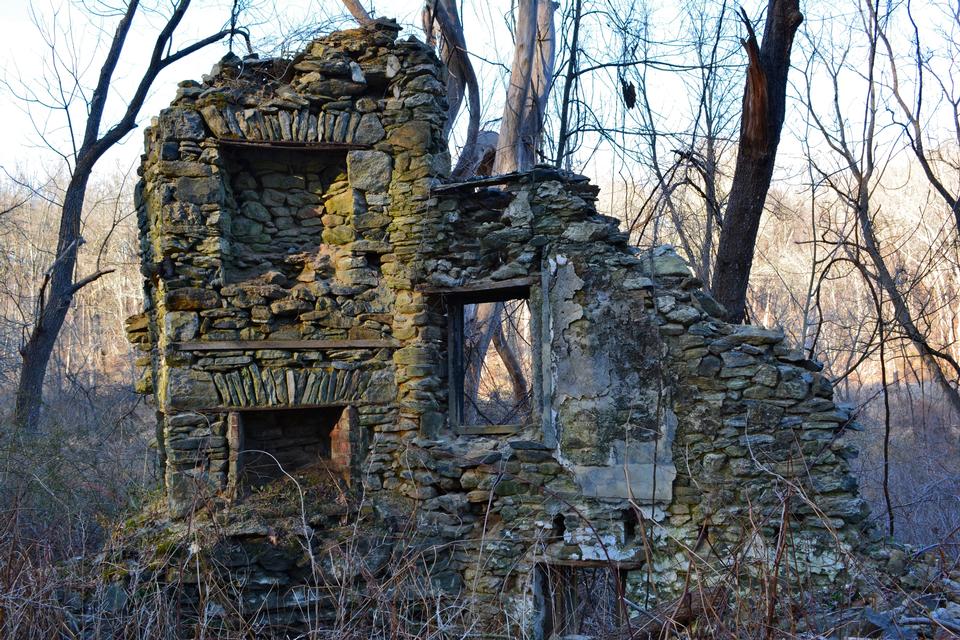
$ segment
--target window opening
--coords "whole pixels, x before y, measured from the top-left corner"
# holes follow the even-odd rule
[[[533,403],[533,346],[530,309],[525,291],[523,297],[498,297],[496,292],[489,292],[490,300],[448,300],[450,323],[450,403],[452,423],[458,426],[523,426],[529,422]]]

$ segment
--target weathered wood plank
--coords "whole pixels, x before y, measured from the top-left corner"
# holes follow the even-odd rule
[[[561,559],[550,557],[543,555],[537,555],[532,558],[535,563],[545,565],[549,567],[599,568],[627,570],[641,569],[644,565],[642,561],[606,560],[591,560]]]
[[[533,277],[520,277],[498,281],[476,281],[453,287],[435,287],[427,285],[420,286],[416,289],[422,293],[443,295],[457,302],[466,303],[489,302],[496,302],[514,299],[523,299],[529,297],[529,289],[537,280]]]
[[[328,409],[334,407],[350,407],[352,403],[345,401],[336,401],[328,403],[315,403],[303,404],[289,403],[273,405],[254,406],[230,404],[220,406],[196,408],[196,412],[205,415],[227,413],[238,413],[236,414],[248,413],[278,411],[293,409]]]
[[[181,351],[231,351],[238,350],[242,351],[257,350],[321,350],[399,348],[399,341],[387,339],[348,339],[346,340],[248,340],[226,341],[194,341],[174,343],[174,347]]]
[[[549,167],[538,167],[531,170],[497,175],[464,181],[441,184],[432,187],[433,193],[442,193],[521,182],[525,180],[530,181],[561,180],[569,182],[587,182],[587,177]]]

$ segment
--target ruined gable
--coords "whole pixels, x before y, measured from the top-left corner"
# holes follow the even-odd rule
[[[830,382],[774,330],[725,324],[720,309],[670,249],[635,252],[615,220],[595,212],[597,189],[581,177],[549,169],[452,184],[445,139],[445,72],[429,49],[416,41],[395,41],[397,26],[381,22],[317,40],[292,61],[225,60],[203,84],[182,83],[177,98],[147,132],[138,205],[147,309],[130,326],[132,339],[143,349],[141,389],[155,397],[168,507],[172,519],[216,517],[228,522],[217,549],[271,545],[279,528],[298,541],[269,562],[252,559],[236,568],[265,578],[249,582],[247,595],[276,625],[318,625],[294,595],[326,575],[302,569],[311,548],[349,534],[342,527],[372,517],[366,535],[373,549],[409,520],[408,544],[435,557],[431,584],[438,592],[484,604],[481,626],[494,630],[510,623],[543,630],[549,577],[612,566],[630,597],[655,601],[680,593],[694,555],[725,569],[748,537],[760,537],[742,571],[765,562],[781,527],[791,529],[791,570],[810,586],[827,586],[848,569],[843,554],[856,546],[866,511],[846,464],[853,452],[842,442],[851,417],[833,403]],[[457,388],[459,336],[465,304],[525,298],[529,314],[532,368],[530,411],[519,424],[464,425]],[[275,516],[254,508],[258,494],[291,479],[322,497]],[[348,499],[331,512],[324,482]],[[378,572],[357,570],[358,590]],[[307,538],[295,518],[311,522]]]

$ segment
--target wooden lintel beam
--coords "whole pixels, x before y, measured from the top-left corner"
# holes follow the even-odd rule
[[[176,349],[182,351],[239,351],[262,350],[330,350],[399,348],[399,341],[389,339],[348,339],[346,340],[247,340],[225,341],[194,341],[174,343]]]
[[[476,281],[453,287],[444,287],[422,286],[416,287],[419,292],[430,294],[439,294],[458,302],[469,303],[492,302],[528,298],[531,285],[536,284],[537,278],[531,276],[498,281]]]
[[[524,425],[516,424],[509,424],[507,425],[462,425],[455,427],[455,432],[459,435],[514,435],[520,432]]]
[[[309,409],[320,409],[343,408],[350,406],[352,403],[345,401],[340,401],[331,403],[317,404],[283,404],[260,406],[243,406],[227,405],[211,407],[202,407],[193,410],[197,413],[206,415],[213,414],[221,414],[225,413],[232,414],[265,412]]]
[[[567,182],[583,182],[589,180],[586,177],[549,167],[538,167],[531,170],[497,175],[464,181],[438,184],[431,188],[434,193],[452,192],[478,188],[511,184],[526,181],[534,182],[552,180],[559,180]]]
[[[643,562],[639,561],[597,560],[584,560],[562,559],[547,557],[543,555],[534,557],[534,562],[540,564],[557,567],[588,568],[613,568],[621,570],[633,570],[643,568]]]

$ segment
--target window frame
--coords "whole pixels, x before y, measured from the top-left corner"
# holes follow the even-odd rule
[[[447,354],[448,414],[450,427],[461,434],[514,434],[523,427],[534,422],[532,406],[530,420],[522,424],[486,425],[467,425],[463,423],[465,400],[463,385],[465,374],[464,306],[468,305],[523,300],[530,304],[533,300],[532,289],[535,279],[527,277],[497,282],[477,283],[441,291],[447,318]],[[535,375],[537,351],[534,347],[530,385],[534,394],[533,405],[537,405],[537,396]],[[536,316],[531,306],[531,333],[536,346],[538,329]]]

